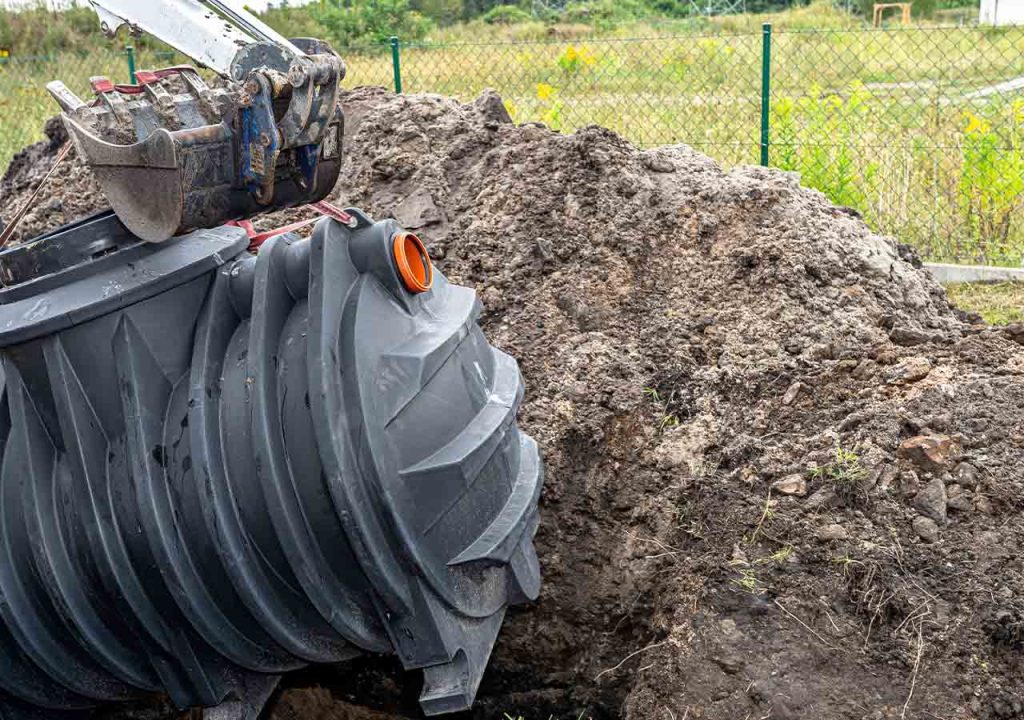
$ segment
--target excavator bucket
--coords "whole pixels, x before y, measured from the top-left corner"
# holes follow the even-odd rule
[[[87,105],[58,81],[47,86],[62,108],[64,121],[78,154],[89,165],[115,213],[134,235],[149,242],[161,242],[192,229],[212,227],[265,212],[320,201],[332,190],[340,170],[343,117],[334,100],[335,93],[326,93],[317,109],[322,125],[317,134],[319,142],[285,148],[276,125],[275,104],[294,89],[286,85],[276,88],[261,78],[253,79],[242,91],[212,90],[192,67],[176,67],[154,72],[139,72],[137,85],[115,85],[105,78],[92,78],[97,100]]]

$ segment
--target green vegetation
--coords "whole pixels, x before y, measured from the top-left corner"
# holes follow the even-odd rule
[[[672,405],[672,398],[665,399],[655,388],[644,388],[643,392],[655,405],[657,409],[657,426],[660,432],[677,426],[681,423],[678,417],[671,409]]]
[[[530,0],[323,0],[309,5],[271,9],[263,14],[263,19],[288,37],[311,36],[327,39],[339,47],[376,42],[396,34],[408,40],[429,37],[434,41],[480,40],[480,25],[507,25],[514,39],[539,39],[552,36],[610,34],[670,34],[682,31],[739,32],[758,29],[765,20],[786,28],[850,28],[863,25],[863,14],[870,16],[871,0],[814,0],[745,0],[749,13],[709,18],[691,15],[691,4],[677,0],[572,0],[560,11],[538,10]],[[95,14],[84,3],[63,12],[50,11],[41,0],[38,7],[17,12],[0,10],[0,47],[9,49],[14,56],[50,56],[65,52],[90,53],[97,45]],[[969,0],[914,0],[915,19],[939,17],[946,8],[977,5]],[[149,38],[138,38],[134,44],[147,49],[167,49]],[[859,15],[854,15],[834,6],[846,4]]]
[[[748,567],[740,567],[735,568],[737,575],[730,579],[730,583],[743,591],[756,596],[765,594],[767,589],[763,581],[758,576],[754,568]]]
[[[1024,103],[992,89],[1004,81],[1024,76],[1024,29],[963,28],[914,28],[880,32],[840,29],[821,31],[776,31],[773,43],[770,163],[800,173],[803,183],[862,213],[873,228],[915,245],[927,257],[1016,266],[1024,257]],[[403,82],[409,92],[437,92],[471,100],[487,86],[500,91],[514,120],[542,122],[567,133],[589,124],[605,125],[644,147],[686,142],[727,165],[759,162],[761,36],[758,32],[677,35],[646,38],[573,39],[493,43],[420,43],[403,50]],[[362,70],[386,83],[387,58],[349,56],[354,79]]]
[[[533,22],[533,16],[521,8],[511,5],[501,5],[493,8],[483,15],[481,19],[484,23],[492,25],[511,25],[521,23]]]
[[[958,283],[947,285],[946,288],[952,302],[963,310],[978,312],[987,323],[995,325],[1004,325],[1015,322],[1024,322],[1024,282],[1005,282],[992,284],[974,283]]]
[[[432,26],[429,19],[411,7],[410,0],[362,0],[350,3],[332,0],[312,7],[304,12],[314,19],[323,28],[318,37],[331,39],[341,48],[354,43],[359,44],[383,43],[395,35],[412,39],[423,38]]]
[[[864,504],[867,500],[867,494],[864,483],[868,475],[867,469],[863,466],[857,453],[838,447],[835,451],[832,461],[825,465],[814,468],[811,472],[811,477],[829,483],[840,501],[849,506],[854,507]]]
[[[288,36],[325,36],[336,41],[348,64],[347,86],[392,84],[391,58],[382,41],[398,29],[403,41],[402,72],[406,92],[434,92],[471,100],[487,87],[500,91],[515,122],[539,121],[566,133],[592,123],[607,126],[643,147],[686,142],[728,166],[759,161],[762,21],[774,23],[770,163],[800,174],[803,183],[862,213],[872,227],[918,247],[926,257],[1018,266],[1024,256],[1024,102],[998,90],[998,83],[1024,76],[1024,28],[918,27],[865,32],[863,19],[821,2],[777,12],[699,19],[666,17],[638,22],[631,16],[658,7],[659,0],[571,3],[557,17],[525,20],[528,6],[469,0],[378,0],[362,3],[329,0],[317,6],[271,10],[264,18]],[[89,75],[103,74],[127,80],[123,43],[102,38],[90,10],[64,12],[0,13],[0,41],[9,43],[15,54],[0,70],[1,165],[19,148],[41,137],[42,122],[56,109],[44,91],[45,82],[60,77],[79,93],[87,93]],[[158,43],[138,38],[139,68],[172,63]],[[44,59],[19,55],[18,49],[38,46],[48,50]],[[476,19],[448,25],[466,15]]]

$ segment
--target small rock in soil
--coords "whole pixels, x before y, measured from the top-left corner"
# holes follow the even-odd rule
[[[660,173],[674,173],[677,167],[667,158],[655,152],[649,152],[641,156],[641,161],[645,167],[653,172]]]
[[[773,490],[784,495],[790,495],[802,497],[807,494],[807,482],[803,475],[797,474],[793,474],[776,481],[772,485]]]
[[[947,505],[949,509],[956,510],[961,512],[970,510],[972,507],[971,493],[958,484],[952,483],[946,487],[947,497]]]
[[[935,473],[940,472],[946,468],[950,461],[954,450],[954,445],[951,438],[945,435],[918,435],[904,441],[899,448],[899,455],[915,464],[922,471]]]
[[[919,477],[916,472],[909,470],[900,473],[900,491],[904,497],[914,497],[920,490],[921,485]]]
[[[862,380],[866,380],[872,377],[877,371],[878,367],[878,363],[871,359],[862,359],[853,371],[852,376],[857,379]]]
[[[890,338],[895,344],[907,347],[914,346],[941,340],[941,333],[932,333],[914,328],[896,327],[890,332]]]
[[[913,520],[912,526],[917,535],[926,542],[933,543],[937,541],[939,537],[939,527],[937,523],[929,517],[919,516]]]
[[[819,540],[826,541],[836,541],[848,539],[849,535],[848,531],[841,525],[836,523],[832,523],[824,526],[818,530],[817,536]]]
[[[1003,331],[1008,338],[1019,344],[1024,345],[1024,323],[1016,322],[1006,326]]]
[[[893,464],[884,464],[878,470],[875,480],[875,486],[881,491],[888,491],[892,484],[899,476],[899,469],[897,465]]]
[[[958,483],[962,486],[973,490],[977,487],[979,475],[977,468],[972,464],[967,462],[963,462],[956,466],[955,475]]]
[[[904,360],[889,370],[885,373],[886,381],[891,384],[900,383],[910,383],[918,381],[928,376],[932,368],[931,362],[927,358],[919,356],[914,356]]]
[[[983,495],[975,496],[974,505],[975,510],[983,514],[990,515],[993,511],[993,506],[989,498]]]
[[[783,405],[789,406],[795,401],[803,388],[803,384],[800,382],[794,382],[789,386],[784,395],[782,401]]]
[[[834,507],[838,504],[838,498],[835,492],[830,488],[820,488],[811,495],[804,504],[804,508],[810,511],[815,511],[822,510]]]
[[[923,515],[939,523],[945,523],[947,518],[947,495],[945,485],[941,479],[933,478],[918,492],[913,501],[914,508]]]

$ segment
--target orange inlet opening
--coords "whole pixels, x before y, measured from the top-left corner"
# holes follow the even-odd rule
[[[393,254],[399,274],[406,288],[413,293],[421,293],[430,289],[433,281],[433,271],[432,264],[424,244],[414,233],[397,233],[394,238],[393,245]]]

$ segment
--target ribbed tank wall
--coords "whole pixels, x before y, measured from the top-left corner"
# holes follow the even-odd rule
[[[406,292],[389,259],[394,223],[372,223],[361,214],[357,229],[324,220],[309,240],[286,235],[267,241],[257,256],[217,257],[213,269],[200,273],[168,267],[162,250],[148,251],[145,262],[181,279],[107,310],[47,333],[25,330],[0,351],[0,718],[84,717],[90,708],[165,691],[178,706],[212,706],[245,693],[254,678],[271,678],[309,663],[338,662],[362,652],[397,653],[407,667],[428,667],[423,707],[431,713],[462,709],[471,703],[507,605],[537,596],[540,576],[532,544],[542,471],[536,446],[514,423],[523,388],[515,361],[488,345],[475,321],[480,310],[474,294],[437,276],[432,291],[417,295]],[[90,291],[88,274],[73,281]]]

